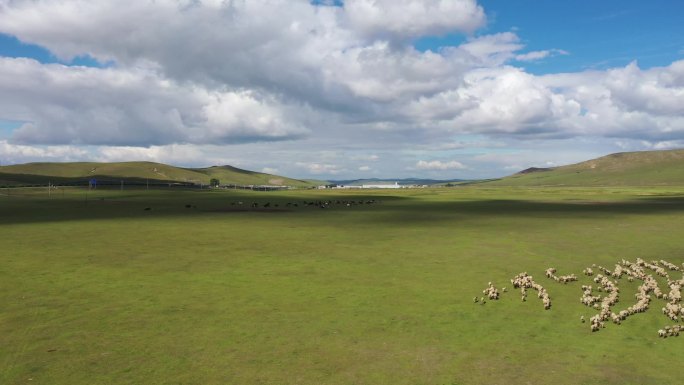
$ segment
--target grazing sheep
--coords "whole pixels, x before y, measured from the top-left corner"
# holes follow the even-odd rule
[[[527,289],[533,289],[538,291],[538,298],[540,298],[546,310],[550,309],[551,305],[550,298],[545,288],[534,281],[532,276],[529,275],[525,272],[524,272],[517,275],[511,280],[515,288],[520,288],[522,296],[521,297],[522,301],[526,301]]]
[[[661,309],[663,314],[673,321],[677,322],[684,319],[684,307],[681,303],[681,288],[684,284],[684,278],[677,280],[672,280],[667,271],[682,271],[680,267],[661,259],[649,261],[637,258],[635,263],[622,259],[613,270],[594,264],[591,266],[601,272],[594,276],[594,270],[588,267],[583,270],[584,274],[591,277],[596,284],[595,290],[603,294],[594,296],[592,286],[582,284],[580,302],[599,311],[589,319],[590,329],[593,333],[606,327],[606,320],[619,325],[631,315],[648,311],[652,297],[663,299],[666,303]],[[517,275],[510,280],[514,288],[519,288],[521,292],[521,301],[526,301],[528,289],[537,290],[537,296],[542,302],[545,309],[550,309],[551,305],[550,297],[546,289],[535,281],[526,271]],[[636,280],[641,281],[634,296],[636,303],[616,313],[610,309],[620,300],[618,281],[624,274],[630,283]],[[576,275],[556,276],[556,268],[549,268],[544,271],[546,277],[560,283],[565,283],[578,280]],[[684,326],[676,325],[672,327],[667,326],[658,331],[660,337],[666,338],[679,335],[684,330]],[[498,299],[498,292],[490,281],[487,288],[482,293],[491,299]],[[667,282],[666,290],[661,290],[656,276],[664,278]],[[584,315],[579,317],[582,323],[586,322]],[[502,292],[507,292],[506,288],[502,288]],[[485,297],[480,300],[484,303]]]
[[[577,277],[573,274],[562,276],[557,276],[555,275],[556,269],[554,268],[549,268],[544,272],[547,277],[552,279],[557,282],[566,284],[567,283],[573,281],[577,281]]]
[[[679,336],[679,332],[684,331],[684,328],[680,325],[675,325],[671,327],[670,326],[666,326],[662,329],[658,330],[658,333],[659,337],[667,338],[668,337],[674,337]]]
[[[484,289],[483,292],[489,299],[496,300],[499,298],[499,293],[498,291],[491,282],[489,282],[487,288]]]
[[[675,271],[679,271],[680,269],[678,266],[661,259],[659,262],[664,266],[671,270]]]

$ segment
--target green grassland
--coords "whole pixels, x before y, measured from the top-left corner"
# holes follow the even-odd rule
[[[58,189],[48,196],[46,189],[0,189],[0,384],[609,384],[680,384],[684,337],[659,339],[656,330],[673,323],[660,313],[663,301],[654,299],[651,310],[594,333],[578,319],[597,312],[580,304],[580,285],[591,282],[580,271],[593,263],[611,267],[621,259],[664,259],[677,264],[684,262],[684,187],[524,188],[477,187],[412,190],[254,192],[250,191]],[[534,295],[522,303],[516,290],[484,305],[472,303],[489,282],[510,288],[509,278],[525,270],[548,289],[553,306],[546,312]],[[561,285],[542,276],[548,266],[580,276],[580,282]],[[312,200],[377,200],[377,204],[337,205],[324,209],[300,205]],[[633,304],[637,283],[622,281],[618,311]],[[270,208],[249,209],[251,202],[272,203]]]
[[[149,182],[154,183],[168,183],[201,184],[208,185],[211,179],[215,178],[225,185],[278,185],[298,187],[309,187],[322,184],[322,181],[306,181],[241,169],[230,166],[214,166],[206,168],[182,168],[154,162],[118,162],[112,163],[75,162],[71,163],[33,163],[5,166],[0,166],[0,186],[63,184],[87,184],[88,180],[95,179],[101,182],[117,182],[123,180],[128,183],[144,184]]]
[[[640,152],[618,153],[580,163],[533,172],[517,174],[498,180],[485,183],[491,186],[674,186],[684,186],[684,150],[668,150],[666,151],[646,151]]]

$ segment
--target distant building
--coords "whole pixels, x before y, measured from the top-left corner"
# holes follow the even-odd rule
[[[392,184],[386,183],[369,184],[355,185],[337,185],[331,188],[338,189],[396,189],[408,187],[409,186],[403,186],[398,184],[398,182]]]
[[[364,184],[363,183],[362,188],[367,189],[398,189],[403,187],[398,184],[398,182],[393,183],[395,184]]]

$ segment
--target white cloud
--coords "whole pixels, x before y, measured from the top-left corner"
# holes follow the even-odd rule
[[[346,0],[344,7],[353,26],[363,33],[372,37],[408,38],[429,35],[441,35],[454,31],[474,32],[478,28],[485,24],[486,18],[484,11],[475,0],[452,0],[448,1],[436,0]]]
[[[667,147],[684,139],[684,60],[660,68],[640,69],[635,62],[623,68],[537,76],[513,65],[568,53],[554,48],[527,52],[518,31],[467,36],[464,43],[434,51],[419,52],[411,44],[422,36],[474,32],[486,23],[485,11],[473,0],[437,1],[346,0],[343,7],[314,6],[308,0],[190,1],[165,0],[130,2],[113,1],[16,1],[0,0],[0,32],[17,36],[21,41],[38,44],[64,59],[87,54],[103,62],[112,60],[111,68],[68,67],[25,59],[0,58],[0,119],[25,122],[21,127],[6,134],[3,156],[11,162],[33,157],[120,159],[132,158],[190,163],[239,162],[260,169],[277,165],[281,172],[301,172],[310,175],[343,175],[374,161],[372,170],[405,170],[419,159],[455,159],[455,149],[491,148],[525,141],[590,137],[611,149],[619,139],[634,148]],[[482,161],[481,165],[503,168],[512,162]],[[481,138],[474,143],[458,139],[462,135]],[[409,158],[405,153],[419,149],[425,152]],[[66,149],[77,155],[55,155]]]
[[[460,162],[453,160],[444,162],[437,160],[431,161],[427,161],[421,160],[416,163],[416,168],[420,170],[444,170],[463,169],[468,168]]]
[[[278,168],[264,167],[261,172],[268,174],[278,174],[279,171]]]
[[[471,55],[475,62],[481,66],[497,66],[501,65],[515,57],[515,52],[525,47],[520,41],[518,35],[512,32],[506,32],[489,35],[485,35],[472,39],[457,48]]]
[[[534,61],[558,55],[569,55],[568,51],[557,49],[550,50],[533,51],[522,54],[515,55],[515,60],[520,61]]]
[[[684,73],[684,61],[677,61],[666,67],[658,67],[643,71],[634,62],[623,68],[570,74],[548,75],[540,78],[541,84],[546,88],[577,102],[582,109],[580,113],[570,115],[558,126],[568,135],[585,135],[628,138],[639,138],[647,140],[672,140],[684,137]]]
[[[5,140],[0,140],[0,161],[4,164],[30,162],[39,160],[46,161],[70,161],[81,160],[89,153],[81,148],[73,146],[31,146],[12,144]]]
[[[0,58],[0,118],[26,122],[12,134],[12,140],[20,143],[137,145],[142,146],[175,143],[221,143],[289,139],[304,135],[308,132],[295,115],[307,112],[305,108],[293,112],[291,107],[283,104],[274,96],[245,91],[211,91],[201,87],[180,85],[149,71],[68,67],[57,64],[44,65],[29,59]]]
[[[466,74],[463,85],[455,90],[448,90],[429,97],[422,98],[412,104],[410,111],[419,111],[423,118],[437,120],[434,125],[469,133],[520,133],[524,134],[559,131],[559,122],[580,114],[581,105],[576,101],[561,94],[557,94],[543,84],[539,78],[514,67],[503,67],[473,70]]]
[[[365,171],[369,171],[372,169],[368,166],[361,166],[357,169],[360,171],[367,172]]]
[[[297,166],[307,169],[309,173],[316,175],[326,174],[330,175],[334,175],[338,174],[343,171],[342,167],[334,164],[314,163],[308,163],[298,162]]]
[[[90,159],[101,162],[140,161],[149,161],[184,166],[188,166],[205,167],[213,165],[223,165],[228,164],[236,166],[240,166],[243,161],[238,157],[227,157],[223,152],[222,148],[218,146],[183,144],[171,144],[169,145],[142,147],[120,146],[94,146],[89,148],[90,152],[89,156],[83,159]]]

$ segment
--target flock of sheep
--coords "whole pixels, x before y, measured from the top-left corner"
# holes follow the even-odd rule
[[[684,276],[678,280],[672,280],[668,272],[678,272],[683,269],[678,266],[664,260],[648,262],[638,257],[634,263],[623,259],[611,270],[601,266],[592,265],[582,271],[585,275],[593,278],[596,288],[590,285],[581,285],[582,295],[579,300],[585,305],[600,311],[589,319],[590,330],[593,332],[605,327],[606,322],[611,321],[618,325],[627,318],[635,314],[648,310],[652,297],[665,300],[666,304],[662,309],[662,313],[675,323],[684,320],[684,308],[681,304],[681,289],[684,284]],[[546,310],[550,309],[551,301],[547,291],[542,285],[534,281],[533,277],[524,272],[512,277],[511,282],[514,288],[520,288],[522,301],[526,301],[528,289],[536,290]],[[619,300],[620,291],[617,283],[624,275],[630,283],[636,280],[644,282],[638,287],[635,295],[636,303],[621,311],[615,312],[611,309]],[[562,276],[555,275],[556,269],[550,268],[545,271],[546,277],[563,284],[579,280],[574,274]],[[680,332],[684,332],[684,326],[674,325],[658,330],[659,337],[678,336]],[[494,300],[499,299],[499,290],[490,282],[483,292],[487,298]],[[668,290],[662,291],[657,281],[652,272],[666,281]],[[474,302],[486,304],[486,297],[473,297]],[[586,322],[585,318],[581,315],[580,322]],[[594,268],[599,272],[594,277]],[[506,292],[505,286],[501,291]]]

